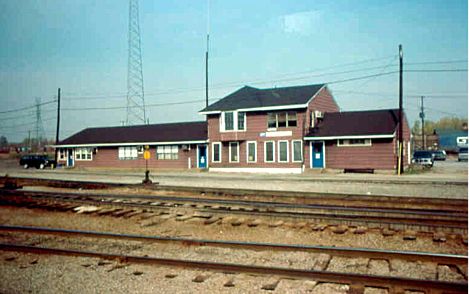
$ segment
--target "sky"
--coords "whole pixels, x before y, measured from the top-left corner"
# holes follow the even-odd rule
[[[445,116],[468,117],[468,79],[467,74],[468,36],[467,1],[451,0],[328,1],[246,0],[190,0],[166,1],[140,0],[139,9],[146,110],[150,123],[205,120],[198,112],[205,107],[205,57],[207,28],[210,32],[209,77],[209,96],[212,103],[245,85],[264,88],[327,83],[342,111],[393,108],[398,108],[398,45],[402,43],[404,64],[404,108],[411,125],[419,118],[420,96],[425,96],[426,119],[435,120]],[[13,143],[36,133],[36,103],[41,103],[40,109],[42,125],[39,131],[49,138],[55,138],[56,118],[56,89],[61,88],[61,140],[87,127],[121,125],[126,118],[126,111],[129,1],[125,0],[0,0],[0,133]]]

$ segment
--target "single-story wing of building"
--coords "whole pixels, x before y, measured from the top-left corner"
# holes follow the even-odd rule
[[[145,168],[145,160],[143,156],[146,147],[150,153],[148,168],[171,168],[178,169],[207,168],[206,152],[207,134],[207,125],[205,121],[199,122],[187,122],[129,126],[109,127],[87,128],[62,141],[54,147],[58,148],[58,163],[68,167],[106,167],[129,168]]]
[[[310,168],[355,169],[362,169],[385,170],[395,169],[397,163],[398,147],[397,135],[398,131],[399,113],[398,109],[340,112],[326,113],[323,118],[305,137],[305,141],[309,141],[310,150],[312,159],[310,163]],[[403,135],[404,164],[409,165],[411,157],[410,136],[409,127],[404,116]]]

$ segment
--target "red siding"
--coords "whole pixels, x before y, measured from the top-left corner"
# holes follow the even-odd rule
[[[77,167],[101,167],[124,168],[145,168],[145,161],[143,158],[143,154],[138,154],[138,159],[132,160],[119,160],[118,155],[118,147],[98,147],[97,152],[93,154],[93,159],[90,161],[78,160],[74,160],[74,165]],[[156,160],[156,147],[150,147],[151,157],[148,161],[148,167],[154,169],[158,168],[183,169],[187,169],[189,164],[188,159],[190,156],[191,160],[191,168],[196,168],[197,161],[196,157],[197,151],[196,152],[197,145],[191,145],[191,150],[184,151],[179,147],[178,160]],[[64,165],[67,161],[58,161]]]
[[[393,139],[372,139],[372,146],[337,146],[337,140],[333,140],[325,141],[326,145],[325,152],[326,168],[339,169],[344,169],[348,168],[357,169],[366,169],[364,168],[381,170],[386,169],[394,169],[395,165],[395,156],[393,150]]]
[[[308,133],[310,125],[310,111],[318,110],[324,112],[340,110],[326,86],[310,101],[307,109],[284,110],[287,111],[297,111],[297,127],[280,128],[276,131],[292,131],[292,136],[272,137],[264,137],[267,131],[267,115],[270,111],[246,112],[246,131],[228,132],[220,132],[220,114],[208,115],[208,131],[210,144],[209,151],[210,167],[255,167],[272,168],[276,167],[287,168],[295,168],[302,167],[303,162],[292,162],[292,140],[303,140],[304,135]],[[278,163],[278,140],[288,140],[289,148],[289,163]],[[275,162],[271,163],[264,162],[264,141],[275,141]],[[246,141],[257,141],[257,163],[247,163],[246,146]],[[229,142],[235,142],[239,142],[240,150],[240,158],[239,163],[229,163]],[[222,147],[222,163],[213,163],[211,154],[213,142],[223,142]],[[303,148],[304,162],[308,163],[309,157],[308,152],[309,148],[303,144]]]

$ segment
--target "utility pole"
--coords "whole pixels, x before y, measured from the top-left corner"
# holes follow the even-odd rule
[[[421,96],[421,111],[419,115],[421,119],[421,124],[422,142],[422,150],[424,150],[426,149],[425,138],[425,122],[424,117],[425,119],[424,106],[424,96]]]
[[[206,107],[208,107],[208,95],[209,97],[208,90],[208,68],[209,48],[209,23],[210,15],[210,0],[207,0],[207,27],[206,46],[205,62],[206,70],[205,74],[206,90]]]
[[[59,88],[58,87],[57,105],[57,119],[56,134],[56,138],[55,143],[56,145],[59,143],[59,139],[60,121],[60,105],[61,93],[61,89]],[[56,163],[58,160],[58,151],[56,147],[55,149],[55,157]]]
[[[28,145],[29,149],[28,152],[31,152],[32,151],[31,140],[31,130],[28,130]]]
[[[398,149],[398,159],[397,172],[399,176],[403,171],[403,55],[402,46],[400,43],[399,48],[399,119],[398,142],[399,142]]]

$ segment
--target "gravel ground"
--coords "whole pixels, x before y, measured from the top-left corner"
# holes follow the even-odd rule
[[[157,293],[163,289],[165,293],[327,293],[347,293],[349,286],[310,281],[280,280],[263,276],[236,275],[176,269],[168,267],[149,266],[100,261],[99,259],[46,256],[0,252],[0,293],[9,293]],[[348,232],[342,235],[336,235],[327,230],[320,232],[280,227],[272,228],[262,225],[256,228],[249,228],[245,226],[234,227],[229,224],[216,224],[203,226],[201,220],[191,219],[183,222],[157,217],[154,226],[142,227],[137,217],[128,219],[78,214],[67,212],[50,212],[34,209],[0,207],[0,224],[42,226],[136,234],[162,235],[201,238],[299,244],[349,246],[454,253],[467,253],[467,247],[458,240],[449,238],[446,243],[435,243],[429,238],[418,238],[414,241],[402,241],[402,236],[383,237],[382,235],[369,233],[361,235],[355,235]],[[411,274],[421,278],[460,280],[461,276],[457,269],[441,267],[431,263],[408,262],[396,260],[389,262],[380,260],[332,258],[325,254],[314,254],[298,252],[291,252],[287,254],[246,250],[233,254],[229,249],[209,247],[183,247],[164,244],[148,246],[137,242],[129,242],[124,245],[94,240],[69,242],[71,248],[80,248],[91,243],[96,250],[103,247],[114,252],[122,250],[130,254],[166,257],[181,257],[185,258],[235,262],[247,259],[254,264],[288,266],[303,268],[338,270],[361,273],[368,271],[405,276]],[[38,238],[28,238],[23,236],[16,240],[44,246],[56,244],[57,240]],[[376,289],[368,288],[365,293],[384,293]],[[231,279],[235,287],[223,287]],[[261,289],[274,286],[275,290],[269,291]],[[467,266],[461,270],[467,277]],[[194,283],[193,279],[205,281]]]

